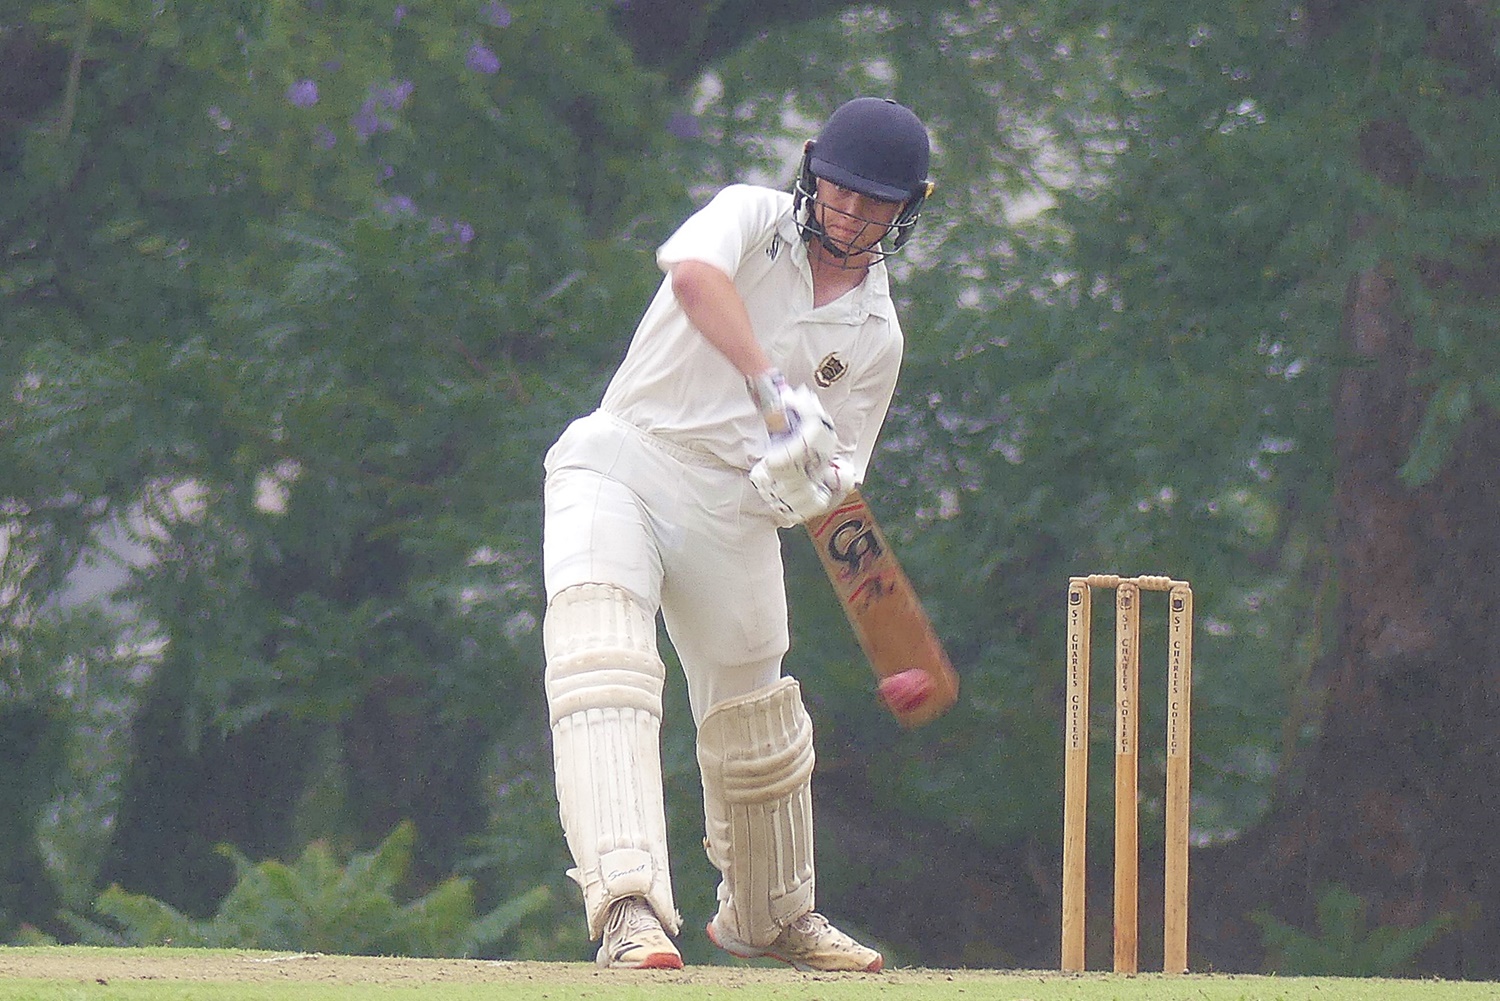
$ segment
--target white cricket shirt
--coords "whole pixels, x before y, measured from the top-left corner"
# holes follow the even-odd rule
[[[811,386],[832,418],[840,441],[839,464],[853,473],[853,483],[862,482],[896,384],[904,345],[883,262],[871,267],[861,285],[829,304],[813,309],[813,287],[806,249],[793,223],[791,194],[759,186],[731,185],[686,221],[658,250],[657,263],[664,272],[686,259],[710,263],[730,275],[745,303],[756,338],[791,385]],[[625,358],[607,388],[599,408],[680,447],[707,454],[731,466],[748,470],[764,451],[767,434],[740,372],[688,321],[666,279],[635,330]]]

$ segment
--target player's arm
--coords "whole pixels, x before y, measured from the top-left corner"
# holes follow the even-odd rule
[[[688,258],[673,265],[669,273],[672,290],[685,315],[698,331],[745,376],[747,388],[766,424],[771,440],[766,455],[752,468],[751,480],[787,527],[827,511],[844,491],[839,466],[833,459],[839,443],[832,422],[815,393],[807,387],[789,387],[755,336],[747,307],[729,275],[713,264]]]
[[[672,266],[670,276],[672,290],[685,314],[697,330],[748,380],[752,380],[772,369],[772,363],[754,334],[748,310],[730,276],[716,265],[697,260],[684,260]]]
[[[773,439],[823,436],[798,450],[799,464],[815,464],[826,461],[834,452],[822,439],[832,432],[832,423],[815,394],[804,387],[789,387],[755,336],[748,310],[731,277],[715,264],[688,258],[670,267],[670,284],[682,310],[697,330],[745,377],[747,387]]]

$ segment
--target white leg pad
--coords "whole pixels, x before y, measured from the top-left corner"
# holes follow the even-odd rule
[[[785,678],[768,687],[710,708],[698,732],[698,757],[703,780],[708,857],[721,872],[717,923],[740,940],[757,947],[770,945],[787,925],[813,908],[815,887],[811,787],[814,759],[812,722],[803,705],[797,681]]]
[[[555,777],[560,817],[576,866],[567,873],[582,887],[590,937],[600,939],[610,902],[630,894],[645,897],[668,932],[676,935],[682,921],[674,906],[668,858],[660,744],[664,666],[657,652],[654,616],[628,592],[612,585],[588,584],[566,588],[551,599],[544,622],[545,680],[553,742]]]

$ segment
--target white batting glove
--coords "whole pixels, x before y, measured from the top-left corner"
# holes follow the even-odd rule
[[[816,394],[806,386],[791,388],[780,371],[774,368],[747,380],[747,387],[766,425],[772,443],[766,458],[777,467],[797,465],[809,467],[821,466],[831,459],[837,447],[837,438],[831,419]]]
[[[801,466],[778,469],[762,458],[751,469],[750,478],[757,491],[772,510],[780,527],[791,527],[826,513],[844,496],[849,486],[845,472],[834,459],[810,470]]]
[[[788,412],[797,415],[791,431],[780,434],[771,434],[764,460],[779,473],[788,473],[795,468],[811,472],[822,468],[831,461],[838,448],[838,438],[831,419],[813,391],[804,386],[790,390],[781,398],[788,406]]]
[[[804,426],[819,421],[832,427],[826,411],[813,391],[804,386],[791,389],[780,370],[773,368],[746,380],[748,390],[760,413],[770,435],[774,439],[798,433]]]
[[[782,527],[789,527],[826,512],[847,490],[845,477],[833,459],[839,442],[831,419],[815,393],[806,386],[789,387],[779,370],[771,369],[746,383],[766,423],[770,438],[767,452],[751,469],[751,481],[775,513]]]

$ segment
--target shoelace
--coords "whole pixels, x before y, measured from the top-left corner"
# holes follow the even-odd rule
[[[639,899],[631,898],[616,906],[610,922],[612,930],[621,935],[627,937],[637,932],[651,929],[659,924],[649,906]]]
[[[828,937],[833,930],[827,918],[816,911],[811,911],[798,918],[790,927],[800,934],[818,940]]]

